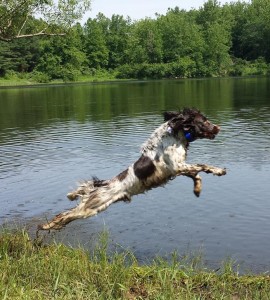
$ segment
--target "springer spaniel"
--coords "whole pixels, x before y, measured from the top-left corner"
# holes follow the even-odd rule
[[[219,126],[212,124],[205,116],[195,109],[186,108],[179,112],[164,112],[164,123],[156,129],[147,141],[142,145],[140,158],[125,170],[110,180],[100,180],[94,177],[92,180],[83,182],[78,188],[67,195],[70,200],[74,200],[80,197],[80,203],[74,208],[56,215],[52,220],[46,223],[37,227],[41,230],[60,229],[67,224],[74,220],[93,216],[104,210],[110,205],[118,201],[131,201],[131,196],[143,193],[153,188],[164,185],[169,181],[180,175],[190,177],[194,183],[194,193],[198,197],[201,191],[201,177],[197,174],[200,172],[210,173],[220,176],[226,174],[226,169],[219,168],[203,164],[187,164],[185,161],[189,144],[197,139],[214,139],[220,130]]]

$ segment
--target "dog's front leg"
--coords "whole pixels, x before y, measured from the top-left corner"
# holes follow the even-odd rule
[[[177,175],[182,175],[195,177],[199,172],[211,173],[214,175],[221,176],[226,174],[226,170],[224,167],[223,169],[218,167],[211,166],[204,164],[191,164],[193,165],[185,164],[179,164],[178,166]]]
[[[226,169],[224,169],[204,164],[197,164],[191,165],[185,164],[181,164],[178,166],[178,170],[177,175],[179,176],[181,175],[186,176],[193,179],[194,185],[194,194],[198,197],[199,197],[202,187],[202,182],[201,177],[197,174],[200,172],[211,173],[214,175],[221,176],[226,174]]]

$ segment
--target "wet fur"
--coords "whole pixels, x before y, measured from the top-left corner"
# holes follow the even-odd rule
[[[153,188],[161,186],[178,176],[186,176],[192,179],[194,183],[194,194],[199,197],[202,187],[199,172],[211,173],[219,176],[225,175],[227,170],[203,164],[196,164],[190,165],[185,163],[189,141],[185,135],[186,131],[190,133],[194,140],[204,138],[213,139],[219,131],[219,127],[208,121],[198,110],[187,108],[180,112],[164,112],[164,123],[156,129],[147,141],[142,145],[140,158],[125,170],[110,180],[100,180],[97,178],[83,182],[78,188],[67,195],[70,200],[74,200],[80,197],[80,203],[72,209],[57,215],[49,222],[38,227],[40,230],[59,229],[74,220],[93,216],[104,210],[110,205],[118,201],[131,201],[131,196],[143,193]]]

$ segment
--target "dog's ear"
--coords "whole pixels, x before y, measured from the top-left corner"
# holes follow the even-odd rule
[[[170,120],[179,116],[179,112],[167,111],[163,113],[164,119],[165,122]]]
[[[168,125],[170,126],[174,133],[176,133],[180,130],[184,128],[185,118],[183,115],[178,113],[177,116],[173,117],[168,121]]]

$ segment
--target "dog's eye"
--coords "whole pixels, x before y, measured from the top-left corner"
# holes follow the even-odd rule
[[[198,124],[202,125],[206,124],[207,121],[202,119],[199,119],[195,122]]]

